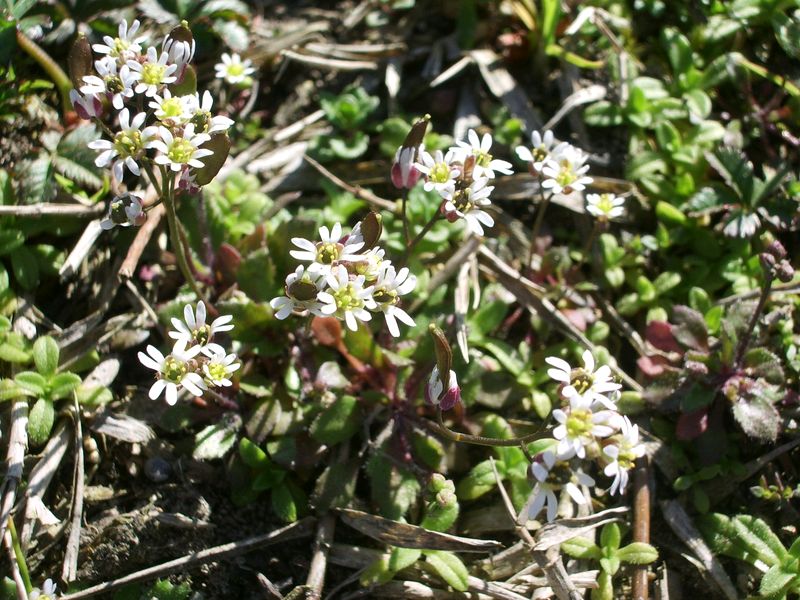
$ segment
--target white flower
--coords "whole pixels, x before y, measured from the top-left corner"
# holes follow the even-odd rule
[[[189,100],[189,110],[191,122],[195,125],[197,132],[210,134],[217,132],[225,131],[235,122],[226,116],[218,115],[212,117],[211,111],[213,103],[213,99],[209,91],[205,90],[201,100],[199,93],[187,97]]]
[[[602,451],[612,460],[604,469],[604,475],[614,478],[609,492],[613,495],[618,491],[621,495],[627,486],[630,470],[634,467],[636,459],[644,455],[646,449],[639,442],[638,425],[632,425],[628,417],[623,416],[620,425],[621,433],[613,438],[616,444],[605,446]]]
[[[546,372],[553,379],[565,385],[560,393],[565,399],[570,400],[576,396],[582,396],[596,403],[603,405],[612,410],[616,410],[616,406],[607,394],[616,392],[621,388],[620,384],[614,383],[611,379],[611,369],[605,364],[594,371],[595,361],[591,351],[587,349],[582,353],[583,368],[573,368],[563,359],[556,357],[545,357],[545,362],[553,367]]]
[[[557,157],[547,162],[542,169],[542,174],[545,178],[541,187],[551,190],[555,194],[567,194],[585,189],[585,186],[592,182],[592,178],[585,175],[589,168],[589,164],[584,164],[589,157],[579,149],[569,145],[559,152]]]
[[[470,129],[468,132],[468,142],[462,141],[458,141],[458,146],[453,148],[456,155],[461,157],[462,162],[470,155],[475,155],[475,163],[473,174],[474,178],[495,178],[495,171],[504,174],[509,175],[513,173],[511,163],[506,161],[493,158],[489,151],[493,142],[491,135],[486,132],[481,139],[474,130]]]
[[[79,89],[83,94],[98,96],[102,94],[110,96],[112,104],[117,110],[122,110],[124,106],[124,99],[133,97],[136,78],[127,65],[123,65],[119,70],[115,59],[106,58],[94,62],[98,75],[90,75],[82,77],[85,84]]]
[[[133,57],[141,52],[141,44],[147,39],[146,35],[135,37],[140,25],[139,20],[134,20],[131,24],[129,28],[126,20],[123,19],[118,28],[118,37],[114,38],[107,36],[102,37],[105,44],[94,44],[92,47],[94,51],[100,54],[105,54],[113,58],[118,58],[123,62],[133,58]]]
[[[121,110],[119,117],[120,132],[116,133],[113,141],[105,140],[96,140],[89,143],[88,148],[101,151],[95,161],[97,167],[106,167],[116,157],[112,167],[113,173],[117,180],[122,181],[125,165],[135,175],[140,175],[140,170],[137,161],[144,154],[145,148],[151,138],[155,135],[157,128],[152,126],[141,129],[146,117],[146,113],[138,113],[131,121],[128,109]]]
[[[605,193],[601,194],[588,194],[586,197],[586,210],[591,214],[601,219],[610,220],[621,217],[625,212],[624,206],[625,200],[610,193]]]
[[[461,174],[460,165],[456,163],[456,153],[451,149],[444,155],[441,150],[436,150],[433,155],[423,150],[420,152],[416,166],[417,170],[426,175],[424,186],[425,191],[435,190],[440,193],[444,190],[452,190],[455,186],[455,180]]]
[[[83,94],[77,90],[72,89],[69,95],[71,101],[76,112],[81,119],[88,120],[94,117],[98,117],[102,115],[102,102],[95,94]]]
[[[172,353],[165,357],[158,349],[151,345],[147,345],[147,354],[141,352],[137,353],[141,364],[158,372],[158,378],[151,387],[148,394],[150,399],[155,400],[165,391],[167,404],[174,405],[177,401],[177,396],[180,385],[196,396],[202,396],[203,391],[206,387],[202,377],[197,373],[189,369],[189,361],[193,360],[201,350],[200,346],[194,346],[187,350],[185,344],[181,341],[174,346]]]
[[[154,97],[163,86],[174,82],[178,79],[174,74],[179,66],[175,64],[168,64],[169,57],[167,53],[163,52],[159,55],[154,47],[150,47],[147,52],[145,61],[141,62],[133,60],[128,60],[127,65],[131,70],[137,82],[134,91],[138,94],[144,93],[147,97]]]
[[[168,35],[164,40],[162,46],[163,51],[167,54],[169,62],[177,65],[181,69],[187,64],[191,62],[195,54],[196,44],[193,38],[191,41],[180,40],[173,38]]]
[[[584,504],[589,501],[578,486],[583,485],[590,486],[595,484],[594,480],[579,469],[573,471],[566,462],[549,449],[536,456],[530,468],[531,475],[537,481],[529,497],[518,518],[518,523],[523,524],[529,520],[534,520],[545,506],[547,522],[551,522],[556,519],[558,508],[558,499],[555,493],[563,488],[577,504]]]
[[[490,227],[494,225],[493,218],[481,208],[491,205],[489,197],[494,188],[493,186],[487,186],[488,179],[475,179],[467,189],[448,190],[441,192],[446,201],[443,208],[444,213],[447,219],[452,222],[460,218],[465,219],[468,231],[478,235],[484,235],[483,225]]]
[[[203,364],[203,370],[205,377],[205,382],[212,385],[220,387],[228,387],[232,385],[231,381],[228,377],[241,367],[240,363],[236,362],[237,357],[235,353],[227,354],[223,351],[213,353],[207,362]]]
[[[209,134],[195,133],[193,124],[189,123],[184,129],[180,137],[176,137],[169,128],[162,126],[158,128],[160,139],[149,142],[147,148],[155,148],[161,152],[154,159],[157,164],[166,165],[174,172],[178,172],[185,166],[197,168],[202,168],[205,164],[199,159],[212,155],[214,151],[198,147],[210,139]]]
[[[232,330],[234,326],[232,323],[233,315],[221,315],[209,324],[206,323],[207,311],[204,303],[201,299],[193,311],[191,304],[186,304],[184,308],[184,320],[172,317],[171,322],[175,330],[168,333],[169,337],[176,340],[176,344],[183,344],[189,346],[197,346],[205,352],[217,353],[225,351],[219,344],[212,343],[215,334]]]
[[[240,56],[236,53],[231,54],[223,53],[221,58],[223,62],[215,64],[216,78],[225,80],[228,83],[234,85],[241,83],[248,77],[253,74],[256,70],[251,66],[253,62],[249,59],[242,60]]]
[[[28,600],[56,600],[57,596],[57,586],[53,580],[49,578],[44,582],[42,589],[37,588],[33,588],[28,596]]]
[[[112,201],[109,208],[109,217],[103,220],[100,225],[103,230],[109,230],[118,225],[125,227],[133,225],[137,225],[144,220],[144,213],[142,200],[140,196],[131,193],[127,193],[115,197]]]
[[[584,396],[576,395],[570,398],[568,410],[556,409],[552,411],[553,418],[560,424],[553,429],[552,435],[559,442],[556,449],[559,456],[565,458],[575,456],[586,458],[586,447],[596,444],[596,438],[604,438],[614,433],[615,429],[612,424],[618,413],[608,410],[592,411],[593,400]]]
[[[342,264],[332,268],[326,279],[329,287],[328,291],[319,292],[317,298],[323,305],[320,310],[325,315],[332,315],[344,320],[348,328],[353,331],[357,330],[358,320],[365,321],[371,320],[371,315],[368,311],[376,308],[376,304],[372,296],[373,287],[364,287],[365,279],[363,275],[359,275],[351,279],[346,268]]]
[[[285,296],[276,297],[269,302],[275,313],[275,317],[280,320],[285,319],[296,310],[306,310],[316,315],[322,315],[321,310],[322,304],[317,300],[317,296],[325,282],[325,276],[319,273],[311,274],[306,271],[304,266],[299,265],[294,272],[287,276],[285,282]]]
[[[539,131],[532,131],[531,138],[532,147],[520,146],[516,147],[516,153],[521,160],[528,162],[531,170],[534,175],[541,173],[543,166],[553,158],[555,138],[552,131],[548,130],[541,135]],[[555,148],[561,148],[565,147],[562,143]]]
[[[360,259],[359,262],[353,263],[351,269],[355,274],[364,275],[367,282],[374,282],[378,277],[382,268],[386,265],[390,264],[390,261],[384,259],[385,251],[378,247],[374,247],[364,253],[359,255]],[[364,240],[362,235],[358,240]]]
[[[435,365],[429,378],[425,391],[425,397],[427,402],[441,408],[441,410],[446,411],[451,409],[460,402],[461,396],[456,374],[452,369],[449,373],[447,392],[443,394],[444,390],[444,383],[440,375],[438,365]]]
[[[390,263],[386,262],[379,271],[378,276],[374,284],[373,298],[379,308],[384,314],[385,321],[392,336],[398,337],[400,333],[396,320],[399,320],[409,326],[414,326],[415,322],[404,310],[397,306],[400,296],[410,293],[416,287],[416,276],[410,273],[409,269],[404,267],[397,271]]]
[[[150,108],[154,109],[154,113],[157,119],[171,126],[177,126],[186,123],[193,115],[192,96],[173,96],[169,89],[164,89],[162,95],[155,95],[148,105]]]
[[[301,250],[290,250],[290,255],[298,260],[312,262],[306,269],[311,273],[319,273],[327,275],[336,264],[341,261],[350,262],[358,262],[364,259],[357,253],[364,245],[364,241],[359,241],[358,237],[349,236],[342,244],[342,227],[340,223],[336,223],[330,230],[325,226],[319,227],[320,242],[314,243],[303,238],[295,237],[290,241]]]

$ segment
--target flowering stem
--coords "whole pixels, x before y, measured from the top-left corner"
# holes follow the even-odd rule
[[[593,227],[588,238],[581,255],[581,264],[577,265],[579,270],[583,263],[587,262],[587,259],[590,254],[602,226],[601,221],[596,219],[594,221]]]
[[[529,443],[549,436],[550,430],[540,430],[525,436],[504,439],[487,437],[461,433],[452,431],[444,424],[442,412],[441,408],[437,408],[437,429],[443,436],[455,442],[460,442],[483,446],[498,447],[523,447]]]
[[[166,192],[162,197],[165,205],[170,235],[171,244],[176,255],[178,264],[185,279],[190,285],[198,298],[202,298],[200,291],[191,270],[181,241],[174,199],[174,191],[173,187],[174,177],[164,177]]]
[[[52,58],[49,54],[21,31],[22,30],[16,29],[16,39],[19,46],[40,65],[55,84],[61,97],[63,110],[65,114],[72,109],[72,104],[69,97],[69,93],[73,86],[71,80],[63,70]]]
[[[33,588],[31,582],[24,554],[22,551],[13,519],[10,515],[8,521],[8,530],[10,534],[13,548],[20,575],[22,578],[27,594],[30,594]]]
[[[774,279],[773,275],[769,273],[765,275],[766,279],[755,310],[752,316],[745,332],[739,339],[734,364],[734,368],[738,369],[740,366],[754,330],[760,316],[763,310],[771,290]]]
[[[408,190],[405,188],[403,188],[402,193],[402,218],[404,237],[405,243],[408,248],[410,239],[410,235],[409,228],[407,212],[407,202]]]
[[[531,238],[527,264],[529,268],[532,263],[536,239],[538,238],[545,212],[554,193],[551,193],[546,197],[539,187],[542,198],[531,232]]]
[[[440,215],[439,215],[438,210],[425,225],[410,243],[407,243],[406,258],[410,256],[411,252],[414,248],[425,236],[430,230],[438,219]]]

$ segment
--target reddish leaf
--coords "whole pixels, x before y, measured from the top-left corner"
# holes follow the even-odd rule
[[[708,407],[693,412],[681,414],[676,425],[676,434],[679,440],[686,441],[692,440],[696,438],[706,431],[708,427]]]
[[[643,356],[637,359],[637,366],[644,375],[651,378],[655,378],[663,374],[667,370],[675,370],[671,367],[667,358],[659,355],[654,355],[652,356]]]
[[[241,254],[234,247],[224,242],[217,251],[215,259],[215,277],[217,281],[223,289],[228,287],[236,281],[236,275],[242,260]]]
[[[672,325],[665,321],[652,320],[647,326],[645,337],[653,346],[660,350],[667,352],[682,352],[682,349],[676,340],[672,333]]]

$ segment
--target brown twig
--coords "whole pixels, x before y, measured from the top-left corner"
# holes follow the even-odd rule
[[[187,569],[191,566],[245,553],[253,550],[259,547],[310,535],[316,520],[312,517],[308,517],[292,524],[263,535],[256,536],[239,541],[220,545],[187,555],[122,577],[112,581],[93,586],[78,592],[62,596],[60,600],[78,600],[95,596],[131,584],[159,577],[175,571]]]
[[[651,504],[649,482],[648,458],[646,455],[637,459],[634,474],[633,526],[633,538],[635,542],[650,543],[650,514]],[[639,565],[634,568],[632,587],[633,600],[648,600],[649,593],[648,574],[648,565]]]
[[[159,204],[149,211],[147,220],[141,227],[129,248],[126,257],[118,271],[118,276],[121,281],[131,278],[137,267],[139,260],[153,233],[166,213],[166,209],[163,204]]]
[[[376,206],[382,209],[388,210],[394,213],[399,211],[395,203],[379,197],[370,191],[357,186],[350,185],[327,169],[318,162],[306,154],[303,158],[307,162],[322,175],[336,185],[352,194],[358,198]]]

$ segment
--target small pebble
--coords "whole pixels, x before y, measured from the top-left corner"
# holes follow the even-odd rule
[[[161,483],[169,479],[172,469],[168,461],[160,457],[153,457],[146,460],[144,467],[145,475],[152,481],[156,483]]]

